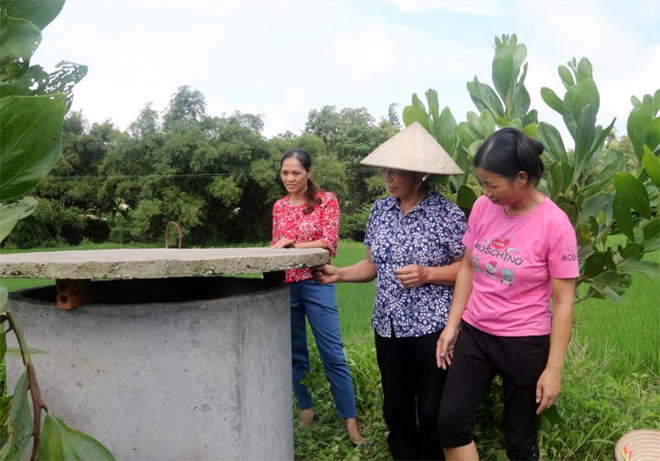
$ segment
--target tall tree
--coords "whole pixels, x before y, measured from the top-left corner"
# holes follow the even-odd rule
[[[196,122],[201,122],[206,116],[206,104],[204,95],[200,91],[195,90],[191,87],[186,85],[178,88],[177,92],[172,95],[169,105],[163,116],[163,126],[165,131],[172,131],[178,126],[185,128]]]

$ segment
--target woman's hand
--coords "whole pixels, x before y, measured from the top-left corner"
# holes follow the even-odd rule
[[[556,401],[559,395],[561,386],[561,370],[552,368],[546,368],[538,380],[536,390],[536,401],[539,405],[536,414],[539,415],[545,410],[553,405]]]
[[[445,370],[451,365],[454,349],[459,333],[459,328],[448,324],[445,327],[438,340],[436,348],[436,359],[438,368]]]
[[[312,274],[314,279],[317,284],[330,284],[338,282],[338,277],[339,269],[336,267],[329,264],[325,265],[316,267],[312,269]]]
[[[293,240],[284,237],[274,244],[271,248],[277,249],[284,248],[295,248],[295,244]]]
[[[426,283],[427,268],[422,266],[414,265],[407,265],[395,270],[394,272],[398,277],[402,284],[406,288],[414,288]]]

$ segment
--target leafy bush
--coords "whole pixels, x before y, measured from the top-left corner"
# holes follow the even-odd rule
[[[339,233],[341,239],[350,239],[356,241],[363,241],[364,239],[368,219],[371,207],[371,205],[364,205],[354,213],[340,215],[341,219]]]
[[[403,119],[406,126],[418,120],[453,157],[466,174],[450,178],[447,194],[468,214],[477,196],[470,187],[470,164],[479,147],[497,128],[514,127],[543,143],[546,173],[539,186],[568,216],[576,231],[581,272],[576,285],[588,285],[589,289],[577,302],[592,298],[606,298],[619,301],[632,282],[631,273],[643,273],[656,278],[660,277],[660,265],[653,261],[641,261],[643,254],[659,249],[660,221],[657,210],[660,179],[660,116],[660,89],[653,95],[645,95],[641,100],[632,96],[633,109],[628,119],[628,136],[634,150],[638,176],[625,172],[631,159],[615,148],[603,153],[605,143],[612,131],[615,119],[606,127],[597,124],[600,98],[591,63],[587,58],[573,59],[565,66],[559,66],[558,73],[566,92],[562,100],[550,88],[542,88],[541,95],[545,103],[561,115],[575,145],[575,151],[570,156],[558,130],[549,123],[539,122],[536,110],[530,110],[530,97],[524,85],[527,69],[527,50],[514,34],[495,38],[495,55],[492,62],[492,78],[495,89],[477,79],[467,83],[467,90],[480,113],[468,112],[466,121],[457,125],[447,106],[440,114],[437,91],[431,89],[425,92],[429,110],[414,93],[411,105],[404,108]],[[615,248],[608,246],[607,237],[619,232],[628,236],[628,242]]]
[[[87,219],[80,212],[74,208],[62,206],[59,202],[41,198],[35,212],[29,217],[18,222],[10,235],[3,243],[8,248],[30,248],[39,246],[44,247],[54,247],[64,245],[76,245],[82,241]]]

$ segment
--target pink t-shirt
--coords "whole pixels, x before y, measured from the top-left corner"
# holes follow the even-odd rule
[[[472,253],[473,275],[473,287],[462,319],[469,324],[489,334],[500,336],[536,336],[549,334],[551,329],[551,278],[565,279],[579,277],[579,267],[575,232],[566,214],[547,197],[536,209],[522,216],[507,216],[503,207],[492,203],[483,195],[476,201],[469,217],[468,226],[463,242]]]

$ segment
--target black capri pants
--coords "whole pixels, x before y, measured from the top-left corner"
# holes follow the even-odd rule
[[[470,444],[473,439],[472,430],[477,407],[497,374],[502,377],[504,398],[504,429],[507,456],[511,460],[539,460],[539,452],[537,439],[539,418],[536,414],[536,384],[546,366],[549,353],[549,335],[517,337],[495,336],[484,332],[464,322],[456,346],[442,397],[439,419],[439,430],[440,442],[443,448],[453,448]]]

